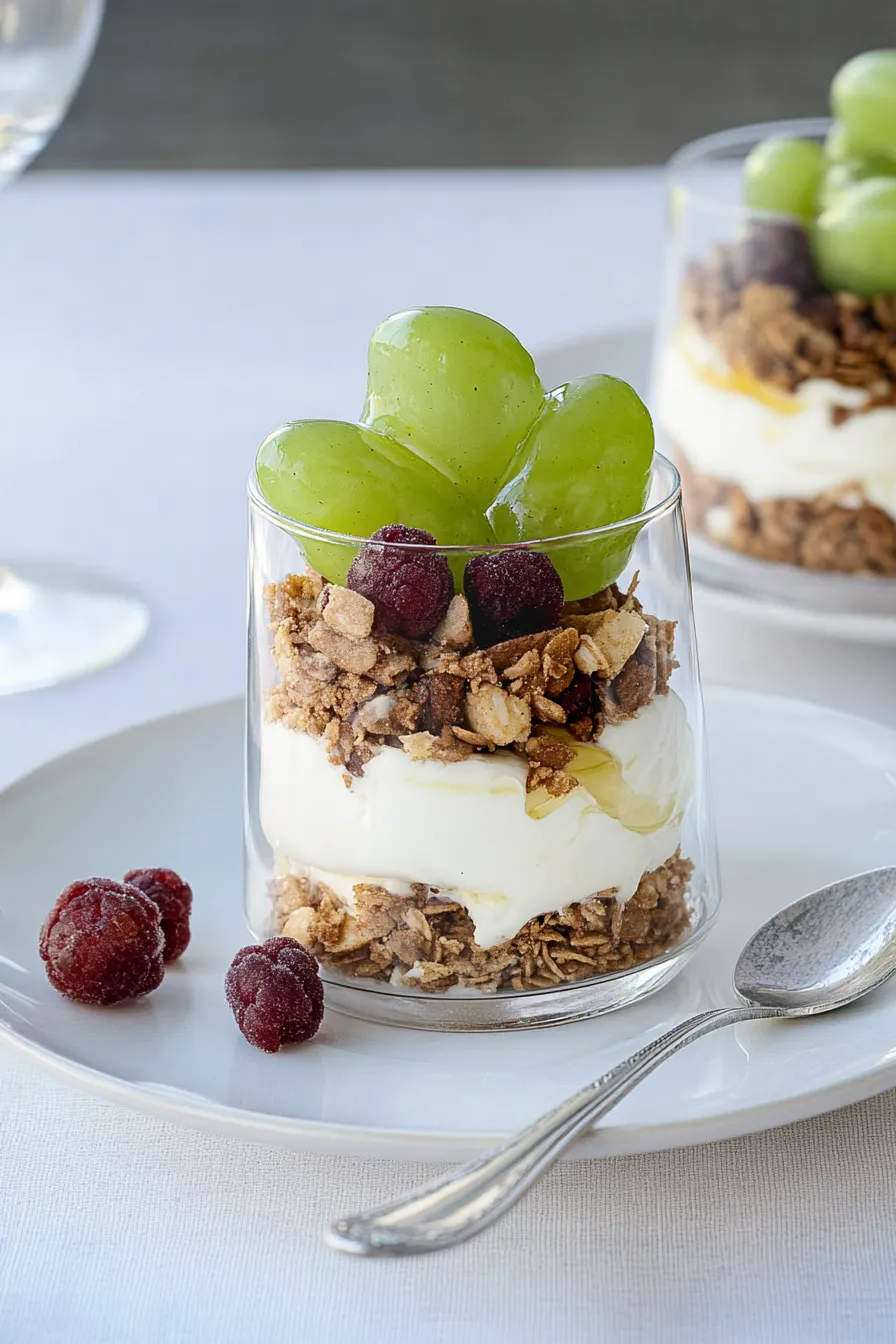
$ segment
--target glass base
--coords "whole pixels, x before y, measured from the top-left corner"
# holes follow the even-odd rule
[[[65,567],[36,564],[0,565],[0,696],[50,686],[113,664],[133,650],[146,633],[150,617],[145,603],[120,584]]]
[[[684,968],[713,927],[719,909],[714,890],[703,875],[697,875],[688,893],[690,922],[681,939],[660,956],[628,968],[549,988],[529,990],[499,990],[493,993],[455,987],[443,992],[429,993],[366,977],[351,978],[323,960],[318,963],[325,989],[326,1009],[379,1025],[432,1031],[459,1032],[528,1029],[588,1019],[633,1004],[665,986]],[[245,908],[249,933],[259,942],[278,935],[270,892],[270,872],[250,844],[245,853]],[[254,787],[250,771],[249,788]]]
[[[363,987],[329,973],[325,967],[320,968],[325,987],[327,1009],[382,1025],[448,1032],[460,1032],[529,1029],[578,1021],[605,1014],[637,1002],[669,983],[685,966],[708,931],[707,922],[665,955],[624,971],[549,989],[491,994],[451,992],[430,995],[396,990],[367,982]]]

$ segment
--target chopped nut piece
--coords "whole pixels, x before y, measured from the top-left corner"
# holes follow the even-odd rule
[[[531,712],[526,702],[504,691],[498,686],[485,684],[467,694],[465,702],[467,721],[472,729],[497,746],[503,746],[525,739],[531,727]]]
[[[453,649],[460,650],[468,648],[473,645],[473,633],[468,604],[465,595],[457,594],[452,598],[445,616],[434,631],[432,638],[434,643]]]
[[[526,636],[521,636],[489,647],[487,651],[489,659],[497,672],[503,674],[532,649],[540,655],[552,638],[558,634],[559,630],[553,629]]]
[[[543,668],[547,679],[546,689],[549,695],[558,695],[568,688],[575,675],[574,655],[579,641],[579,634],[574,628],[568,627],[557,632],[549,641],[545,647],[542,657]]]
[[[531,699],[531,706],[536,715],[541,721],[564,725],[566,721],[566,712],[557,702],[539,694],[534,694]]]
[[[502,676],[510,681],[526,677],[538,672],[541,665],[538,651],[531,647],[513,664],[503,670]]]
[[[493,748],[494,744],[481,734],[454,724],[451,730],[456,737],[473,747]]]
[[[599,674],[605,676],[610,675],[610,666],[606,657],[596,642],[592,635],[585,633],[580,635],[579,643],[574,656],[574,661],[578,670],[587,675]]]
[[[647,629],[646,623],[640,615],[635,612],[619,611],[604,614],[599,625],[592,627],[591,638],[607,664],[607,672],[603,674],[611,678],[616,677],[637,648]]]
[[[414,906],[408,906],[403,913],[403,917],[408,927],[421,938],[428,942],[432,940],[433,932],[424,914]]]
[[[388,736],[411,732],[418,726],[420,706],[412,702],[408,696],[403,693],[399,695],[380,694],[359,707],[353,721],[355,725],[369,733]]]
[[[369,672],[377,661],[378,650],[376,642],[372,639],[358,641],[337,633],[322,620],[318,620],[308,633],[308,642],[312,648],[323,654],[338,667],[346,671],[358,674]]]
[[[471,747],[457,738],[450,729],[445,729],[439,737],[427,732],[420,732],[401,736],[400,740],[405,750],[413,760],[436,760],[448,763],[466,759],[471,753]]]
[[[281,928],[281,935],[294,939],[307,948],[313,948],[316,941],[316,929],[318,918],[316,911],[309,907],[294,909],[287,917]]]
[[[334,631],[351,639],[358,640],[366,639],[372,632],[375,611],[374,604],[361,594],[347,588],[328,584],[322,591],[317,602],[318,608],[324,620]]]

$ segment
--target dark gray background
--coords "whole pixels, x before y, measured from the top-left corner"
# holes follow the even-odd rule
[[[317,167],[516,165],[599,165],[658,162],[687,138],[728,125],[780,116],[824,113],[830,76],[845,58],[868,47],[896,46],[895,0],[110,0],[93,67],[67,121],[39,162],[42,167],[275,169]]]

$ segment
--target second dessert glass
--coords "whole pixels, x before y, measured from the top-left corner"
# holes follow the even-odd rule
[[[748,208],[743,201],[744,162],[762,142],[799,140],[821,145],[830,138],[831,119],[816,118],[748,126],[707,136],[681,149],[669,162],[665,291],[654,346],[651,399],[660,443],[682,471],[695,579],[731,593],[778,602],[821,618],[892,617],[896,611],[896,413],[891,394],[896,356],[896,296],[878,296],[873,302],[823,289],[814,267],[808,231],[799,222]]]
[[[302,525],[275,511],[250,478],[249,667],[246,834],[246,914],[256,938],[283,932],[307,945],[320,961],[329,1006],[372,1021],[431,1029],[464,1030],[534,1026],[583,1018],[631,1003],[665,984],[682,968],[713,923],[720,895],[707,781],[703,719],[678,471],[656,456],[647,507],[635,517],[585,533],[515,547],[439,548],[454,577],[455,596],[441,625],[425,640],[375,636],[362,598],[343,585],[351,562],[371,542]],[[462,582],[469,559],[499,551],[538,550],[584,580],[579,600],[565,604],[555,628],[497,644],[477,643]],[[435,548],[377,541],[380,554],[433,553]]]

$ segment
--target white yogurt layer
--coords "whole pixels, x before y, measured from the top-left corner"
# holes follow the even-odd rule
[[[844,503],[862,503],[862,497],[896,518],[896,408],[882,406],[833,425],[831,407],[858,408],[866,403],[869,394],[864,389],[847,387],[830,379],[808,379],[791,395],[726,366],[712,346],[691,326],[680,331],[668,346],[660,363],[657,392],[658,420],[664,432],[683,451],[693,471],[739,487],[753,500],[784,498],[810,499],[831,492],[845,492]]]
[[[526,761],[510,750],[474,755],[462,762],[415,761],[397,748],[382,747],[347,789],[340,769],[329,764],[323,742],[278,723],[265,724],[262,731],[260,805],[262,827],[281,867],[325,881],[350,905],[352,884],[373,879],[389,889],[406,893],[408,882],[425,882],[466,906],[473,921],[479,946],[490,947],[513,937],[528,920],[615,887],[621,902],[633,895],[643,874],[659,867],[678,849],[682,816],[690,800],[693,777],[693,745],[684,705],[673,692],[656,698],[634,717],[604,730],[599,744],[617,760],[630,807],[657,818],[655,828],[634,830],[600,809],[590,791],[578,786],[554,810],[537,819],[526,812]]]

